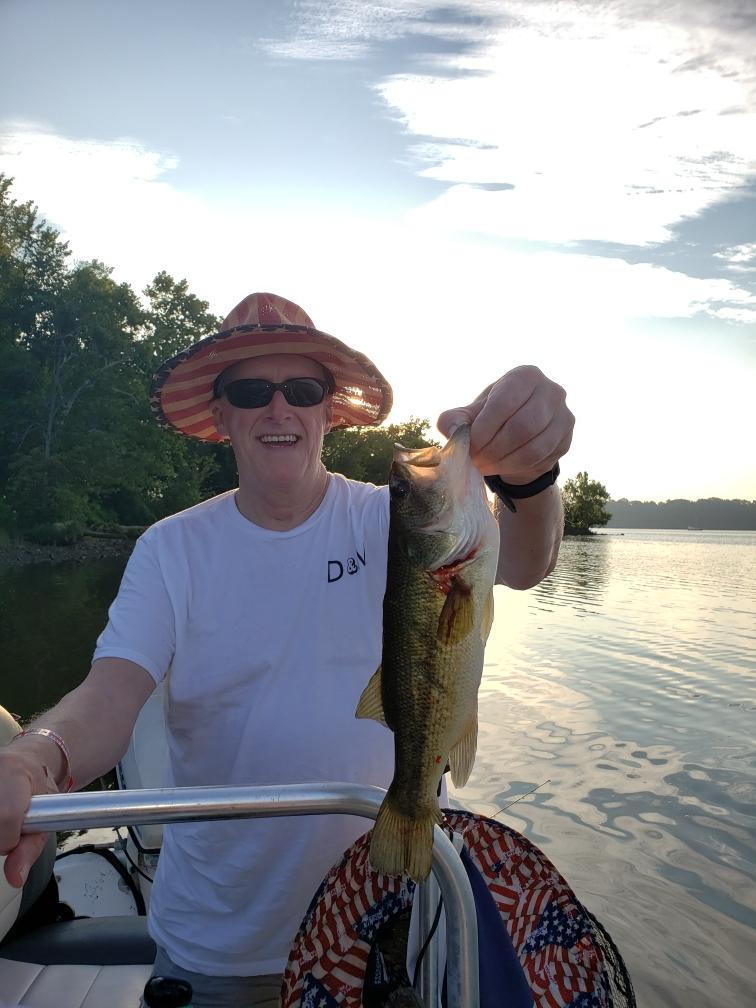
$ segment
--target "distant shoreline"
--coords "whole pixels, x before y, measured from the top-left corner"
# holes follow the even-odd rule
[[[631,501],[624,498],[617,500],[607,500],[605,509],[610,516],[607,528],[682,530],[719,531],[756,531],[756,501],[711,498],[693,501],[681,499],[662,502],[642,501]]]
[[[68,562],[83,563],[93,560],[128,556],[134,547],[134,539],[125,538],[97,538],[85,536],[79,542],[67,545],[42,545],[24,541],[12,543],[0,544],[0,569],[8,569],[42,563],[55,564]]]

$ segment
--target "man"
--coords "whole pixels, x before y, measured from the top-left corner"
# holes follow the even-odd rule
[[[379,663],[388,524],[388,491],[327,473],[320,459],[324,433],[341,426],[379,423],[391,409],[391,388],[371,361],[318,329],[300,307],[275,295],[255,293],[240,303],[217,333],[169,360],[156,375],[152,405],[160,423],[202,440],[230,440],[238,464],[239,488],[153,525],[135,547],[86,680],[0,753],[0,853],[8,853],[5,871],[10,884],[22,885],[43,838],[18,835],[31,795],[86,783],[113,766],[124,753],[138,712],[157,683],[165,681],[170,785],[265,784],[342,780],[387,786],[392,774],[392,738],[381,725],[353,717],[362,690]],[[290,941],[319,882],[332,863],[371,824],[351,817],[313,816],[303,818],[180,824],[166,828],[151,905],[150,930],[160,949],[155,972],[187,977],[194,986],[194,1006],[236,1004],[275,1005]],[[446,436],[462,421],[470,422],[473,459],[499,495],[495,507],[502,532],[498,580],[515,588],[530,588],[553,569],[563,532],[557,463],[570,444],[573,422],[563,390],[534,367],[520,367],[488,386],[472,404],[442,413],[438,425]]]

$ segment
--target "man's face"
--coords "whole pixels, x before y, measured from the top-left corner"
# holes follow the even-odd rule
[[[329,428],[331,417],[330,402],[328,396],[319,405],[307,407],[290,406],[281,391],[277,389],[268,405],[260,408],[244,409],[232,406],[224,394],[213,402],[212,412],[219,433],[230,437],[241,479],[250,478],[265,484],[286,488],[319,472],[323,437]],[[259,378],[278,383],[297,377],[324,378],[323,370],[317,362],[299,355],[281,354],[254,358],[235,365],[224,374],[223,385],[240,378]]]

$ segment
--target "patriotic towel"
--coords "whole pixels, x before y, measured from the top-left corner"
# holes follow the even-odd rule
[[[449,828],[463,836],[468,853],[484,879],[509,934],[533,996],[533,1008],[612,1008],[611,990],[604,954],[592,921],[563,877],[539,849],[516,831],[494,820],[467,812],[444,810]],[[415,885],[410,878],[378,875],[368,864],[369,832],[358,840],[329,872],[313,898],[293,944],[283,981],[281,1008],[361,1008],[364,977],[376,933],[393,917],[411,906]]]

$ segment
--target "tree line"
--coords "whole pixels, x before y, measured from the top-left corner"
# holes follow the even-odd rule
[[[14,200],[11,179],[0,173],[0,534],[58,541],[77,537],[84,528],[140,527],[237,485],[234,457],[228,446],[203,444],[159,428],[151,416],[148,398],[151,377],[161,363],[189,344],[218,330],[221,321],[186,285],[162,270],[139,296],[128,284],[114,281],[111,268],[99,261],[74,261],[59,232],[40,217],[34,203]],[[429,422],[413,418],[406,422],[375,429],[339,431],[327,436],[323,458],[328,468],[356,478],[378,483],[386,481],[395,440],[413,448],[428,444]]]
[[[633,501],[624,498],[619,500],[609,500],[606,506],[611,515],[609,527],[659,529],[685,529],[689,528],[727,530],[756,530],[756,501],[738,500],[729,500],[714,498],[696,500],[676,499],[663,502]]]
[[[617,528],[661,529],[756,530],[756,501],[728,500],[713,498],[694,501],[678,499],[659,503],[611,499],[604,485],[588,478],[588,474],[582,471],[573,479],[565,482],[562,492],[565,514],[565,531],[574,534],[586,534],[593,528],[607,526]]]

